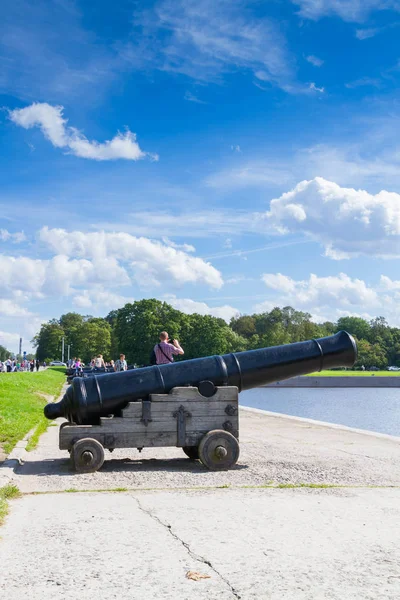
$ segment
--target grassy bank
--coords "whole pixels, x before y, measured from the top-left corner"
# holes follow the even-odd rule
[[[400,371],[349,371],[345,370],[341,371],[339,370],[335,371],[329,370],[322,370],[321,372],[317,372],[307,375],[311,377],[354,377],[369,377],[373,376],[378,377],[389,377],[393,376],[395,377],[400,376]]]
[[[43,415],[43,407],[53,397],[57,398],[65,381],[65,368],[53,368],[37,373],[26,372],[20,373],[0,373],[0,444],[6,454],[10,452],[17,442],[25,436],[31,429],[36,428],[32,441],[34,442],[38,435],[44,431],[49,422]],[[30,447],[34,447],[31,441]]]
[[[8,513],[8,500],[13,498],[20,497],[20,492],[16,486],[10,484],[0,488],[0,526],[3,522],[5,517]]]

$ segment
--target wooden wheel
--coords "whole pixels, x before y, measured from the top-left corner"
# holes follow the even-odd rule
[[[79,440],[73,445],[71,453],[71,460],[75,470],[79,473],[87,473],[94,472],[101,468],[104,462],[104,449],[101,443],[94,439],[90,438],[85,438],[80,440]]]
[[[185,446],[187,447],[182,447],[182,449],[184,452],[190,459],[195,460],[199,459],[199,451],[198,446]]]
[[[200,461],[210,470],[224,470],[233,466],[237,461],[239,457],[239,444],[237,439],[230,433],[224,430],[212,430],[205,435],[201,440],[198,448]]]

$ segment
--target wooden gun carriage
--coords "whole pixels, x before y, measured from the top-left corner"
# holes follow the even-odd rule
[[[199,459],[209,470],[218,470],[230,468],[237,462],[239,455],[238,388],[230,386],[216,387],[212,397],[203,395],[198,387],[175,387],[167,394],[151,394],[148,399],[131,402],[116,415],[109,417],[101,417],[99,425],[78,425],[67,422],[60,427],[59,448],[70,451],[72,464],[77,472],[92,472],[101,468],[105,458],[104,449],[113,450],[117,448],[136,448],[140,451],[147,447],[180,447],[190,459]]]

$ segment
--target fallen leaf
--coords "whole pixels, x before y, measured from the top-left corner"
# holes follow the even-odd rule
[[[207,579],[212,577],[210,575],[202,574],[198,572],[194,571],[189,571],[186,573],[186,577],[189,579],[196,581],[198,581],[202,579]]]

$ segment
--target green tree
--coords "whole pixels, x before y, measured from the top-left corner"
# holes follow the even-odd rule
[[[348,316],[339,318],[335,330],[337,332],[342,330],[346,331],[360,340],[361,339],[373,341],[371,338],[371,325],[364,319],[360,317]]]

